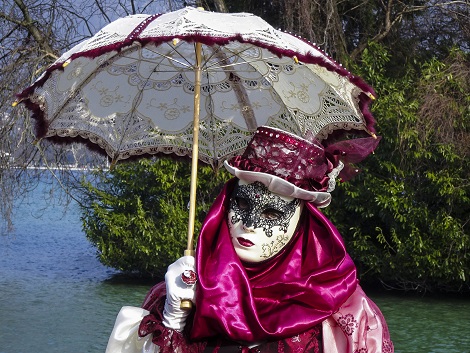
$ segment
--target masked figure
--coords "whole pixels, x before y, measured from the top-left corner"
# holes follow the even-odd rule
[[[108,344],[107,353],[134,352],[257,352],[392,353],[393,349],[386,323],[379,309],[364,293],[358,284],[355,265],[347,253],[341,236],[333,225],[318,209],[329,204],[336,177],[342,172],[344,164],[364,158],[375,148],[377,142],[366,139],[339,143],[325,148],[319,143],[303,139],[278,129],[259,127],[243,155],[226,162],[226,167],[235,177],[226,184],[209,211],[198,239],[196,259],[187,255],[170,265],[164,281],[152,288],[145,300],[142,308],[124,307],[119,314]],[[179,305],[182,299],[190,299],[195,303],[193,311],[182,310]]]

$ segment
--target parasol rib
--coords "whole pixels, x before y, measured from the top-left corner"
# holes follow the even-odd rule
[[[251,131],[255,131],[258,125],[255,118],[253,110],[250,103],[248,95],[246,91],[242,86],[240,77],[235,74],[232,70],[229,70],[230,65],[227,64],[228,60],[226,55],[218,50],[215,54],[220,63],[224,63],[219,67],[228,74],[230,82],[238,102],[240,109],[242,115],[246,123],[247,128]]]

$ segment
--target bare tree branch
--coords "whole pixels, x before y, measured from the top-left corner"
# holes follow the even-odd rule
[[[30,15],[27,7],[22,0],[14,0],[20,10],[23,14],[24,20],[19,23],[22,26],[29,32],[39,45],[41,50],[45,52],[47,56],[49,56],[52,58],[57,59],[58,55],[50,45],[48,41],[42,32],[38,28],[35,24],[35,22]]]
[[[109,23],[113,22],[111,20],[106,13],[103,8],[100,0],[95,0],[95,3],[97,7],[100,11],[100,12],[105,19]]]
[[[423,5],[408,5],[400,1],[396,2],[393,0],[389,0],[386,2],[381,1],[384,9],[384,22],[382,27],[378,27],[379,31],[374,35],[370,37],[364,37],[362,41],[354,48],[350,54],[351,57],[354,61],[367,46],[369,41],[380,42],[389,36],[392,30],[402,22],[406,16],[415,13],[423,13],[434,8],[439,8],[449,12],[457,13],[465,18],[469,16],[462,11],[453,10],[452,6],[463,6],[462,9],[470,10],[470,1],[449,1],[445,2],[435,1],[428,1]]]

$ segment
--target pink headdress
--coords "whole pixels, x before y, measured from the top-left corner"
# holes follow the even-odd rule
[[[270,191],[283,195],[293,197],[312,202],[318,207],[325,207],[329,205],[331,198],[330,192],[334,190],[337,176],[345,180],[349,179],[353,174],[348,165],[362,160],[374,150],[380,140],[379,138],[363,138],[341,141],[325,147],[313,138],[308,140],[276,128],[261,126],[257,130],[243,154],[235,157],[225,163],[226,169],[235,176],[248,182],[259,181],[266,185]]]

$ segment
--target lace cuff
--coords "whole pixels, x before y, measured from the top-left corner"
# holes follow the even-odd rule
[[[181,353],[199,353],[204,351],[205,347],[205,343],[190,343],[181,332],[168,328],[163,325],[161,319],[152,314],[149,314],[142,319],[139,328],[139,337],[142,338],[152,334],[152,342],[160,348],[159,353],[172,353],[176,352]]]
[[[139,325],[138,334],[140,338],[144,338],[151,337],[152,343],[160,349],[158,353],[199,353],[204,351],[206,343],[192,343],[185,337],[189,337],[187,332],[192,323],[191,316],[187,319],[187,324],[184,331],[180,332],[166,327],[162,324],[163,318],[163,310],[166,297],[166,290],[165,283],[161,282],[152,288],[147,295],[142,306],[147,311],[147,315],[143,317]]]

